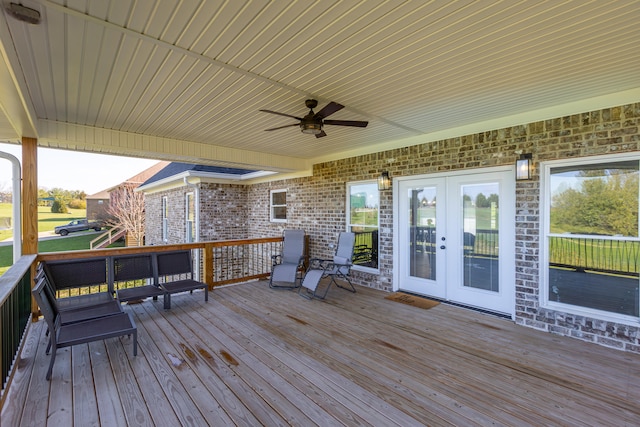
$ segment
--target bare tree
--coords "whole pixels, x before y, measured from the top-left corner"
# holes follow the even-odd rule
[[[106,222],[110,225],[121,228],[126,232],[130,242],[134,242],[138,246],[142,246],[144,237],[145,227],[144,194],[140,192],[135,192],[135,186],[129,185],[123,185],[111,192],[109,206],[107,212],[111,218]]]

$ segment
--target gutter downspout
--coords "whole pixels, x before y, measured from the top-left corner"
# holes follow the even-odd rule
[[[20,161],[14,156],[8,153],[0,152],[0,158],[4,158],[8,160],[12,163],[12,187],[13,185],[12,196],[13,224],[13,264],[15,264],[22,255],[21,202],[21,168]]]
[[[185,185],[193,189],[194,195],[194,205],[195,213],[194,211],[195,223],[195,231],[194,242],[200,242],[200,220],[199,198],[200,200],[199,192],[200,194],[198,185],[189,183],[188,178],[190,177],[186,176],[183,179]],[[197,256],[195,268],[196,278],[199,280],[201,280],[200,274],[201,256],[199,248],[196,252],[197,252]]]

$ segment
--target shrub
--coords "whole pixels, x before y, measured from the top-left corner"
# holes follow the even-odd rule
[[[51,211],[53,213],[69,213],[68,208],[66,204],[61,200],[59,199],[55,199],[52,204]]]
[[[85,200],[77,199],[73,199],[69,204],[69,208],[74,209],[86,209],[86,202]]]

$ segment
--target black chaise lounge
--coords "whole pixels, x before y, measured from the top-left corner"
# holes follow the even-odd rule
[[[68,324],[63,324],[59,313],[56,309],[55,302],[51,300],[44,288],[44,281],[40,281],[32,291],[33,296],[41,310],[50,331],[50,347],[53,349],[46,379],[50,380],[57,350],[59,348],[126,335],[133,336],[133,355],[137,356],[137,329],[131,314],[123,312],[106,317],[99,317]]]

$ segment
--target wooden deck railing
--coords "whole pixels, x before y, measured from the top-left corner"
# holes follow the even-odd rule
[[[217,286],[265,278],[269,276],[271,269],[271,256],[281,252],[283,237],[270,237],[271,238],[248,239],[152,246],[45,253],[21,257],[0,279],[0,365],[3,382],[1,406],[6,395],[6,389],[9,385],[15,357],[18,353],[22,344],[22,338],[29,323],[29,317],[38,313],[33,313],[31,291],[33,284],[31,273],[38,262],[56,260],[70,260],[74,259],[189,249],[194,251],[194,259],[198,263],[201,279],[212,289]],[[95,292],[104,290],[102,286],[86,287],[82,292]]]
[[[122,228],[118,227],[114,227],[109,229],[104,233],[94,239],[90,241],[90,250],[102,248],[111,244],[126,234],[126,231]]]

